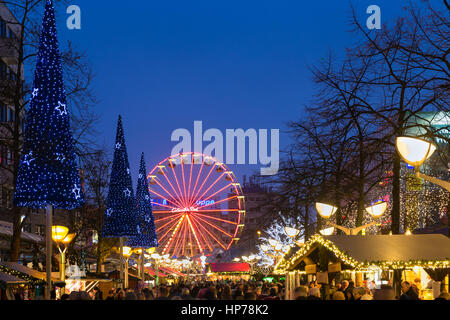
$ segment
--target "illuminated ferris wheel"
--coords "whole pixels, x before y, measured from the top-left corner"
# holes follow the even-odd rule
[[[219,249],[228,250],[235,241],[239,240],[238,235],[244,225],[245,205],[242,189],[233,172],[224,164],[212,157],[199,153],[192,152],[173,155],[165,159],[152,169],[148,175],[149,189],[152,195],[152,203],[156,229],[161,254],[168,254],[172,257],[188,256],[192,257]]]

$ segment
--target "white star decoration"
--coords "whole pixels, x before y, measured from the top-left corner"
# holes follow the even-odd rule
[[[128,197],[132,196],[131,195],[131,192],[128,188],[123,191],[125,196]]]
[[[112,208],[108,208],[106,211],[106,214],[109,218],[111,216],[113,212]]]
[[[28,153],[30,154],[25,155],[24,160],[23,162],[29,166],[31,163],[31,162],[35,160],[36,159],[32,158],[32,152]]]
[[[116,143],[115,147],[116,149],[120,149],[121,145],[120,143]]]
[[[145,199],[148,200],[149,200],[150,196],[149,198],[149,195],[145,195]]]
[[[72,190],[72,191],[75,195],[75,199],[78,199],[82,196],[80,195],[81,189],[75,184],[73,189]]]
[[[58,102],[58,106],[54,109],[60,112],[60,116],[64,115],[68,115],[67,114],[66,104],[62,104],[59,100]]]
[[[38,88],[34,88],[36,89],[33,89],[32,96],[32,98],[35,98],[38,94],[39,89]]]
[[[141,174],[139,174],[139,179],[142,179],[143,177],[143,175]]]
[[[56,153],[56,156],[57,154],[56,160],[58,160],[62,162],[65,160],[65,155],[61,153]]]

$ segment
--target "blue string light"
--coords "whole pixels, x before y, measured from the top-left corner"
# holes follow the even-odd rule
[[[137,206],[139,223],[138,227],[139,235],[135,237],[130,238],[127,245],[131,247],[148,248],[157,247],[158,245],[155,229],[154,218],[152,211],[151,200],[146,175],[146,171],[144,153],[142,153],[140,164],[136,195]]]
[[[114,150],[114,156],[106,205],[104,217],[104,223],[102,232],[104,237],[130,237],[138,235],[138,223],[136,201],[133,192],[131,176],[129,172],[129,165],[121,117],[119,116],[117,128],[115,149]]]
[[[84,197],[81,187],[72,134],[70,128],[70,118],[67,107],[62,72],[61,61],[58,44],[55,21],[55,14],[52,0],[47,0],[41,32],[32,95],[28,112],[27,111],[22,155],[20,160],[14,202],[16,206],[22,207],[43,208],[48,204],[60,209],[72,209],[84,205]]]

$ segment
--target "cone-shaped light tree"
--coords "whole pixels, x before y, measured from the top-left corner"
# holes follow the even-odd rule
[[[40,37],[40,41],[34,78],[33,89],[29,108],[26,117],[23,148],[21,156],[13,202],[17,207],[47,208],[46,221],[46,263],[47,279],[46,298],[49,299],[51,287],[52,227],[53,208],[66,209],[70,210],[82,206],[84,202],[84,196],[82,191],[72,135],[70,128],[70,119],[69,112],[66,102],[61,63],[56,31],[55,14],[52,0],[47,0]]]
[[[136,195],[139,225],[138,226],[138,230],[139,236],[129,238],[128,246],[132,247],[147,248],[157,247],[158,245],[155,229],[154,218],[152,211],[150,193],[148,187],[148,181],[146,175],[146,168],[145,164],[144,153],[142,153],[139,172]]]
[[[104,237],[129,237],[138,236],[138,219],[136,202],[133,190],[128,158],[121,117],[119,116],[117,128],[114,156],[112,168],[104,218],[104,223],[102,231]]]
[[[29,108],[26,118],[23,149],[21,157],[14,199],[15,205],[22,207],[43,208],[51,204],[54,208],[71,209],[82,206],[84,202],[84,198],[81,188],[72,134],[70,128],[70,118],[66,100],[55,23],[55,15],[52,1],[48,0],[46,4],[44,18],[40,38],[40,43],[35,73],[33,90]]]

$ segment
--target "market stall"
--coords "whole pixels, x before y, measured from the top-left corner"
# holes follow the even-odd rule
[[[440,234],[410,235],[376,235],[354,236],[341,235],[323,236],[317,234],[304,244],[292,250],[279,261],[275,268],[275,273],[286,275],[287,298],[291,297],[296,286],[300,285],[301,280],[306,281],[316,280],[320,283],[331,284],[344,279],[352,279],[356,286],[361,286],[366,281],[374,281],[378,288],[383,284],[392,285],[398,294],[400,282],[406,280],[417,285],[420,290],[420,296],[424,299],[431,299],[438,296],[442,288],[448,290],[448,276],[450,269],[450,239]]]

